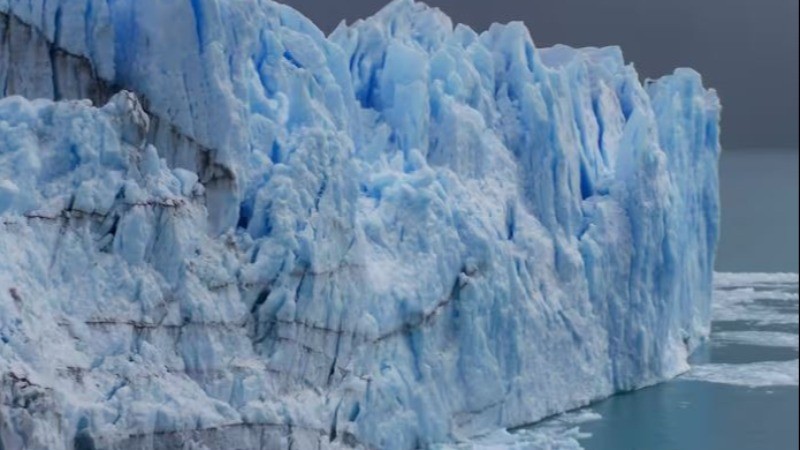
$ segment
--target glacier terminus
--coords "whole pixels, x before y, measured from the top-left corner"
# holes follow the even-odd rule
[[[341,25],[327,37],[297,10],[268,0],[0,0],[0,389],[0,449],[411,449],[466,441],[498,429],[521,426],[613,394],[663,381],[687,370],[686,357],[709,331],[712,271],[718,234],[719,100],[689,68],[643,83],[618,48],[536,47],[523,23],[496,24],[481,33],[454,23],[441,11],[410,0],[395,0],[369,19]]]

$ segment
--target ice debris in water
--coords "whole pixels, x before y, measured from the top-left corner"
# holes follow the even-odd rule
[[[797,273],[785,273],[775,272],[771,273],[725,272],[716,272],[714,275],[714,286],[718,288],[763,285],[782,285],[797,288],[800,277]]]
[[[433,446],[438,450],[499,450],[503,449],[526,450],[579,450],[583,448],[580,444],[580,440],[591,437],[590,433],[581,432],[578,426],[584,423],[602,419],[601,415],[589,409],[584,409],[573,412],[569,412],[550,419],[536,426],[519,429],[514,431],[500,430],[478,437],[466,443]]]
[[[791,273],[735,273],[716,273],[714,277],[715,290],[713,294],[712,311],[712,317],[714,321],[741,321],[752,322],[759,326],[782,324],[798,324],[798,275]]]
[[[724,346],[733,345],[751,345],[798,349],[797,317],[798,313],[797,274],[719,273],[714,275],[715,286],[712,317],[715,322],[729,326],[747,326],[746,330],[727,330],[712,332],[711,343]],[[758,361],[737,364],[725,363],[709,363],[696,365],[680,379],[754,387],[783,386],[798,386],[798,359],[779,361]],[[791,329],[786,331],[776,331],[769,329],[776,326]]]
[[[700,365],[692,368],[691,372],[680,378],[683,380],[689,380],[754,387],[783,386],[798,386],[798,359],[784,361],[766,361],[738,364],[716,363]]]
[[[743,344],[760,346],[793,348],[797,350],[800,343],[799,337],[797,333],[771,331],[751,330],[745,331],[727,331],[715,332],[713,336],[714,341],[723,344]]]

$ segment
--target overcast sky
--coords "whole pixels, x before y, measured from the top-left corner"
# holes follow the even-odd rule
[[[798,0],[489,0],[427,0],[428,5],[440,7],[456,22],[465,23],[482,32],[493,22],[520,20],[526,23],[537,46],[543,47],[558,43],[580,46],[621,45],[627,61],[634,63],[642,77],[657,77],[679,66],[693,67],[704,76],[705,84],[718,90],[723,102],[722,142],[725,149],[750,148],[798,148]],[[307,15],[325,32],[330,32],[343,18],[349,23],[372,14],[388,2],[379,0],[282,0]]]

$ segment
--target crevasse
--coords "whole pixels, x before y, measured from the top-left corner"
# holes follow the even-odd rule
[[[0,305],[0,449],[296,448],[341,447],[407,449],[467,439],[497,428],[518,426],[611,394],[661,381],[684,371],[686,355],[707,331],[713,262],[718,230],[719,101],[687,68],[643,85],[618,48],[536,48],[523,24],[511,22],[479,33],[418,2],[396,0],[368,19],[339,27],[328,38],[294,9],[266,0],[217,0],[0,0]]]

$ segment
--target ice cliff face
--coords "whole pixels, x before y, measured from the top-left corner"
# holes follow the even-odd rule
[[[643,86],[618,49],[536,48],[523,24],[496,25],[481,35],[416,2],[396,0],[372,18],[339,28],[327,38],[295,10],[269,1],[0,0],[0,245],[0,449],[296,448],[341,447],[404,449],[463,439],[496,428],[520,425],[612,393],[660,381],[684,370],[686,353],[707,330],[718,221],[717,171],[719,103],[694,72],[685,69]]]

